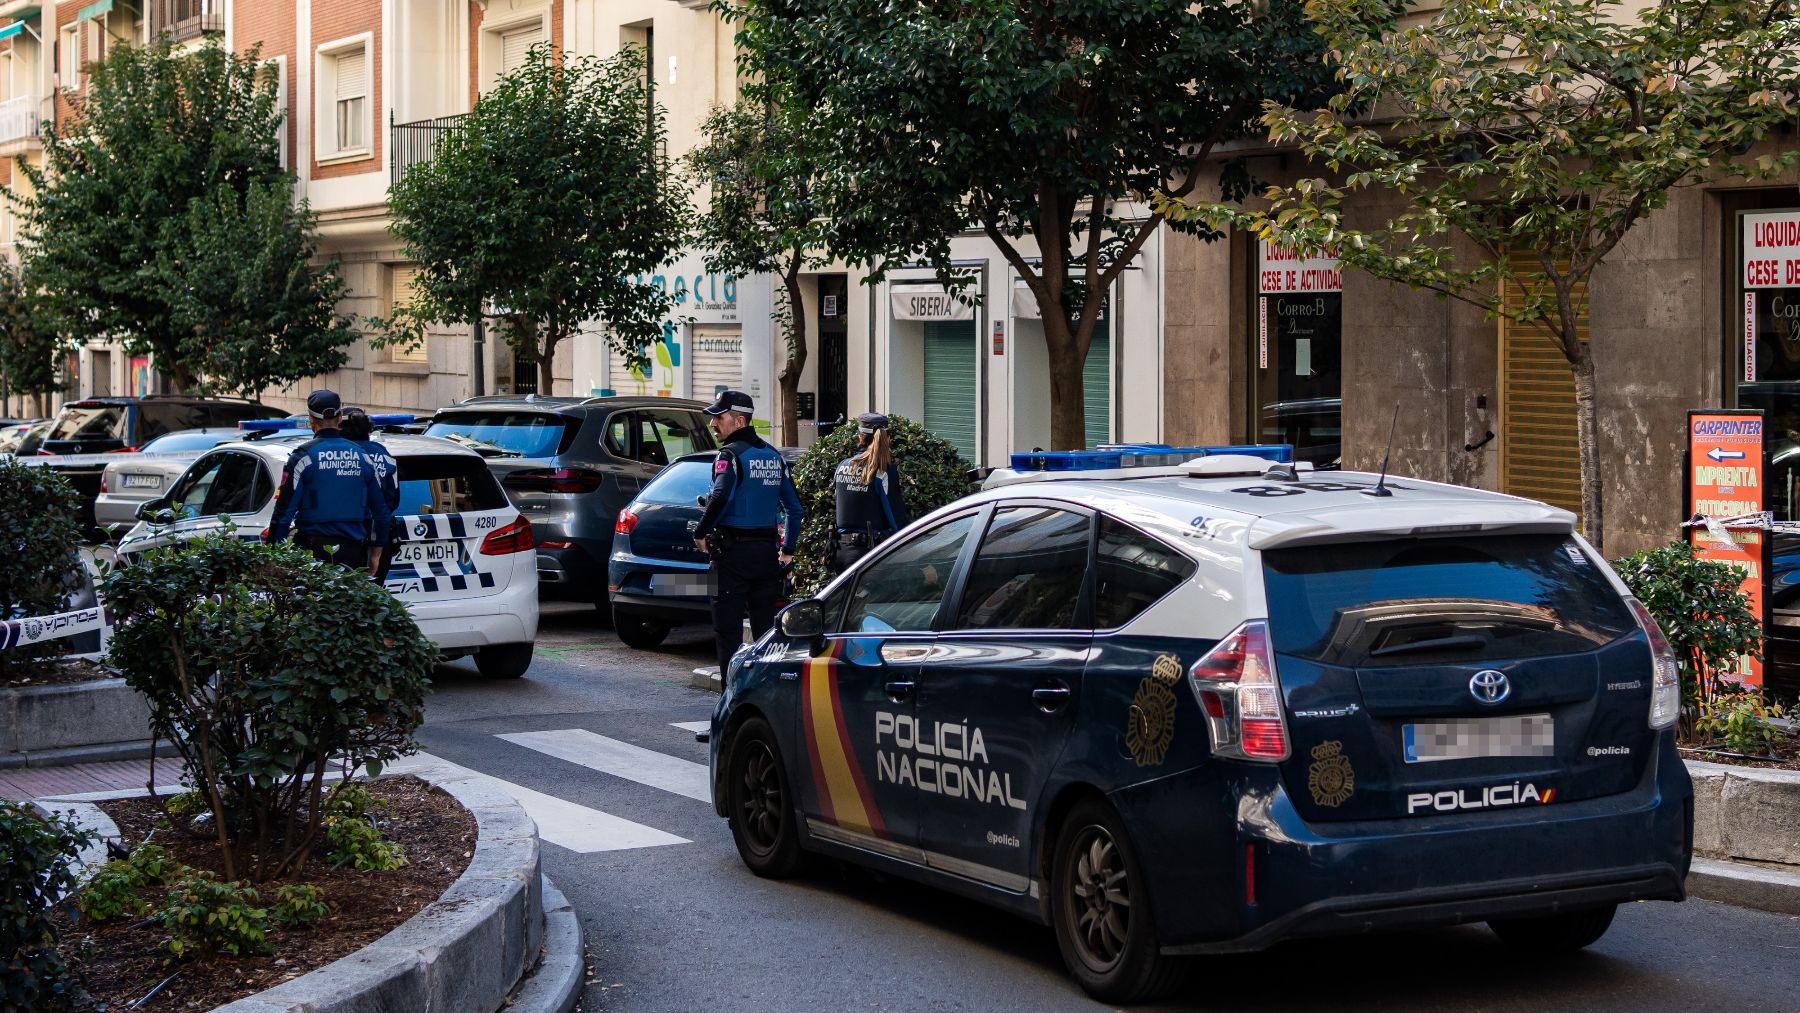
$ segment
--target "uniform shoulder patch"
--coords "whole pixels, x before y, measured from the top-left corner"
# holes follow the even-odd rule
[[[722,455],[716,459],[713,471],[714,474],[721,474],[729,471],[731,467],[729,459]]]

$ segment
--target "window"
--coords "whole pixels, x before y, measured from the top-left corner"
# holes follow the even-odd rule
[[[335,109],[337,150],[348,150],[366,147],[365,117],[367,105],[366,72],[366,57],[364,51],[359,50],[336,57],[336,80]]]
[[[370,53],[372,36],[366,35],[319,46],[317,64],[317,105],[315,133],[319,160],[324,161],[367,157],[371,154],[372,104]]]
[[[262,63],[258,68],[257,75],[261,86],[274,88],[275,105],[279,113],[278,142],[280,163],[284,168],[290,165],[288,134],[289,127],[288,116],[287,61],[286,55],[278,55]]]
[[[526,63],[532,47],[544,39],[543,27],[540,22],[506,31],[500,33],[500,73],[504,75],[509,74],[521,67]]]
[[[636,497],[636,502],[671,505],[694,506],[698,500],[709,496],[712,484],[712,460],[703,459],[678,463],[658,473]]]
[[[698,425],[693,417],[684,413],[658,411],[639,414],[641,427],[638,450],[636,459],[654,465],[665,465],[685,455],[714,448],[710,433],[703,425]]]
[[[506,496],[483,460],[464,456],[444,455],[400,457],[398,473],[401,499],[395,515],[406,516],[470,512],[500,509],[508,504]]]
[[[1102,516],[1099,521],[1095,591],[1093,601],[1095,628],[1114,629],[1123,626],[1156,603],[1192,575],[1196,568],[1193,561],[1176,550],[1109,517]]]
[[[1090,524],[1088,516],[1051,508],[1016,507],[997,510],[972,566],[957,621],[957,629],[1074,629],[1087,570]]]
[[[396,311],[412,303],[416,294],[417,280],[421,270],[417,264],[394,265],[390,270],[390,309]],[[395,346],[390,349],[391,361],[409,363],[428,363],[428,338],[422,338],[416,346]]]
[[[971,531],[976,515],[967,513],[914,536],[876,561],[858,577],[843,629],[847,632],[897,632],[930,630],[964,544]]]
[[[577,429],[566,416],[546,412],[461,411],[439,415],[425,435],[449,439],[486,456],[515,457],[537,457],[552,456],[568,448]]]
[[[203,515],[207,497],[227,462],[224,454],[205,458],[181,477],[171,495],[171,502],[177,519],[189,519]]]
[[[61,29],[58,51],[58,81],[62,89],[70,91],[76,90],[81,86],[80,73],[81,64],[80,51],[80,23],[71,23]]]
[[[609,417],[606,423],[604,443],[607,450],[618,457],[630,459],[632,455],[631,442],[631,431],[636,422],[636,413],[628,412],[620,412]]]
[[[205,516],[250,513],[257,511],[272,492],[272,484],[265,469],[257,458],[238,453],[230,453],[223,456],[224,463],[217,473],[205,498],[203,512]]]

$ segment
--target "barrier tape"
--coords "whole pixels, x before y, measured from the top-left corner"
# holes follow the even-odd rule
[[[0,651],[78,635],[102,629],[107,621],[105,608],[96,606],[70,612],[38,617],[0,621]]]

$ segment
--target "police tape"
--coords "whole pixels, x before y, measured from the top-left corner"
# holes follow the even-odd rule
[[[107,624],[107,616],[104,608],[96,606],[74,611],[46,616],[0,621],[0,650],[11,649],[100,630]]]

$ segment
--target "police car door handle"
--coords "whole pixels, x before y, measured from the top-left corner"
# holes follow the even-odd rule
[[[916,684],[909,680],[890,680],[885,683],[885,691],[891,700],[898,702],[911,695]]]
[[[1035,688],[1032,692],[1032,698],[1039,708],[1047,712],[1059,709],[1067,703],[1072,695],[1070,689],[1064,685],[1054,685]]]

